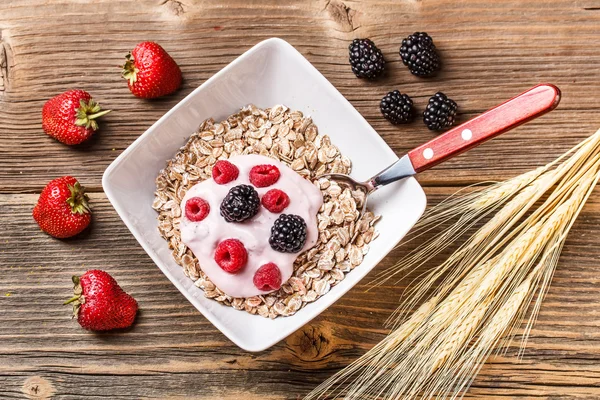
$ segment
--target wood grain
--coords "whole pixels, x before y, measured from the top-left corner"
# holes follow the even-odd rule
[[[247,387],[251,387],[256,398],[291,399],[303,394],[337,369],[347,364],[371,347],[386,334],[381,324],[395,307],[410,278],[365,292],[369,287],[369,277],[314,321],[270,350],[256,354],[247,353],[235,347],[194,309],[162,274],[131,236],[102,194],[91,195],[95,216],[92,229],[81,237],[67,241],[54,240],[42,233],[29,216],[37,195],[0,194],[0,207],[13,217],[0,227],[0,243],[4,244],[0,257],[0,341],[0,356],[4,362],[0,366],[0,394],[9,398],[17,395],[26,378],[37,376],[48,380],[60,398],[125,398],[162,397],[182,395],[198,398],[244,398]],[[523,362],[519,363],[512,353],[488,364],[476,382],[470,396],[557,396],[561,398],[596,398],[600,393],[600,328],[600,292],[596,269],[600,251],[596,246],[600,223],[600,201],[595,196],[586,207],[568,241],[551,289],[546,300]],[[95,334],[84,331],[70,317],[70,308],[61,304],[71,289],[70,276],[91,268],[105,268],[140,302],[141,312],[135,326],[126,332]],[[431,201],[435,202],[452,192],[453,188],[432,188],[427,190]],[[407,250],[400,248],[385,259],[376,270],[384,269]],[[91,389],[83,382],[93,382]]]
[[[275,36],[288,40],[342,92],[399,155],[434,137],[419,121],[401,128],[388,124],[378,112],[379,99],[388,91],[396,88],[412,96],[419,111],[438,89],[457,101],[462,122],[542,81],[559,85],[564,97],[558,109],[420,176],[432,204],[465,184],[493,179],[504,179],[549,161],[600,127],[600,29],[600,5],[597,0],[551,0],[509,1],[375,0],[243,1],[191,0],[121,1],[15,0],[0,2],[0,312],[0,398],[101,399],[105,398],[296,399],[380,341],[384,334],[383,324],[410,278],[366,292],[369,277],[309,325],[271,349],[254,355],[239,350],[205,320],[161,274],[124,226],[101,192],[101,175],[110,162],[157,119],[200,84],[258,41]],[[487,363],[466,398],[507,399],[600,399],[600,283],[597,273],[600,200],[596,193],[579,219],[566,244],[561,262],[522,363],[512,353]],[[81,330],[61,303],[70,292],[70,276],[91,268],[106,268],[139,301],[142,309],[136,325],[130,331],[94,334]],[[94,219],[92,229],[74,240],[56,241],[41,233],[29,215],[39,192],[49,179],[66,174],[74,175],[93,192]],[[87,90],[110,112],[92,141],[74,149],[56,142],[41,132],[40,110],[47,98],[74,86]],[[141,40],[155,40],[162,44],[182,67],[185,85],[176,93],[158,101],[142,101],[131,96],[117,69],[127,51]],[[430,80],[411,76],[396,54],[402,37],[422,29],[432,35],[441,52],[444,65],[440,75]],[[354,78],[347,63],[347,45],[354,37],[371,37],[387,58],[387,75],[373,83]],[[379,271],[389,266],[407,250],[399,248],[382,261]]]

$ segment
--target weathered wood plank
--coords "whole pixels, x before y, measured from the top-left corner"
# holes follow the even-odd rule
[[[235,347],[193,308],[152,263],[115,214],[103,194],[92,194],[95,217],[92,229],[81,237],[66,241],[55,240],[40,232],[29,214],[37,195],[0,194],[0,207],[9,216],[0,227],[0,342],[0,356],[4,361],[0,367],[0,397],[18,397],[26,379],[34,375],[48,380],[60,398],[108,397],[159,398],[182,396],[193,398],[238,398],[295,399],[374,345],[386,332],[381,325],[395,307],[409,279],[365,291],[373,274],[310,324],[271,349],[258,354],[249,354]],[[533,333],[525,358],[521,363],[512,355],[494,360],[485,367],[469,396],[473,398],[511,398],[519,396],[538,398],[592,399],[600,396],[600,301],[596,265],[600,255],[596,242],[600,227],[600,201],[595,195],[584,211],[570,236],[553,283]],[[107,269],[140,303],[141,313],[135,326],[127,332],[92,334],[82,330],[69,317],[69,307],[61,304],[71,290],[70,276],[91,268]],[[432,203],[455,190],[451,188],[427,189]],[[408,250],[400,248],[387,257],[377,269],[386,268]]]
[[[457,101],[463,121],[541,81],[556,83],[563,90],[563,101],[556,111],[420,176],[433,201],[451,193],[457,185],[511,176],[549,161],[599,128],[600,55],[595,45],[600,39],[600,8],[596,0],[467,1],[447,2],[443,0],[391,2],[385,0],[241,1],[189,0],[68,2],[64,1],[15,0],[0,3],[0,208],[3,217],[0,226],[0,385],[1,398],[113,398],[296,399],[374,345],[386,333],[382,326],[410,279],[365,291],[373,274],[312,323],[268,351],[252,355],[239,350],[193,309],[152,263],[119,220],[101,192],[100,178],[107,165],[149,126],[187,94],[256,42],[276,35],[297,47],[356,107],[399,155],[433,136],[420,122],[404,127],[392,127],[379,115],[378,100],[389,90],[397,88],[410,94],[421,111],[430,95],[441,89]],[[595,194],[570,236],[525,357],[520,364],[512,354],[487,363],[466,398],[507,399],[600,399],[600,300],[597,274],[600,201]],[[68,296],[70,276],[90,268],[106,268],[139,300],[143,312],[131,330],[95,335],[81,330],[61,302]],[[48,179],[71,173],[92,190],[95,215],[92,230],[74,240],[56,241],[42,234],[29,216],[37,195]],[[40,108],[49,97],[74,86],[88,90],[106,107],[112,109],[95,139],[79,148],[69,148],[46,137],[40,129]],[[158,40],[177,60],[186,76],[182,89],[172,96],[152,102],[132,98],[116,67],[128,50],[141,40]],[[417,30],[429,31],[442,53],[445,69],[433,79],[413,78],[401,64],[397,52],[402,36]],[[353,37],[371,37],[385,53],[388,75],[375,83],[354,79],[347,62],[347,45]],[[380,264],[381,271],[407,251],[399,248]]]
[[[138,1],[95,2],[93,6],[23,0],[0,5],[0,29],[6,74],[0,96],[0,190],[4,192],[39,191],[45,182],[58,175],[72,173],[94,190],[100,190],[101,173],[114,158],[157,119],[201,83],[258,41],[276,35],[296,46],[345,95],[399,154],[434,136],[419,122],[403,127],[393,127],[380,116],[377,102],[386,91],[397,88],[413,96],[418,110],[422,110],[429,96],[441,89],[460,103],[460,120],[467,119],[543,80],[560,85],[565,98],[555,112],[421,176],[422,183],[429,185],[463,184],[486,179],[501,179],[542,164],[599,128],[600,55],[591,44],[600,40],[600,13],[592,9],[593,1],[474,2],[349,2],[345,5],[339,1],[285,2],[230,2],[225,6],[219,2],[146,2],[142,7]],[[45,136],[41,130],[39,109],[48,98],[72,86],[87,89],[105,106],[115,111],[105,118],[95,140],[78,148],[68,148]],[[179,92],[162,100],[150,102],[132,98],[116,67],[126,52],[139,40],[154,39],[163,44],[183,68],[185,83]],[[426,29],[432,34],[443,55],[444,68],[439,76],[428,80],[411,76],[396,55],[402,37],[412,31]],[[386,78],[371,83],[354,78],[347,63],[347,45],[353,37],[370,36],[382,48],[389,62]],[[85,28],[71,24],[66,20],[86,21]],[[28,178],[27,189],[23,189],[23,174]]]

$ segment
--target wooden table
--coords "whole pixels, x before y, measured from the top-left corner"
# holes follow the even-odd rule
[[[310,324],[267,351],[252,355],[234,346],[184,299],[142,250],[107,201],[101,187],[101,175],[110,162],[157,119],[200,84],[257,42],[276,35],[290,42],[322,72],[367,119],[399,155],[433,136],[420,121],[402,128],[389,125],[378,112],[378,101],[388,90],[397,89],[410,94],[421,111],[431,95],[440,89],[458,102],[462,121],[544,80],[559,85],[564,99],[556,111],[420,176],[432,204],[466,184],[510,177],[549,161],[600,127],[600,0],[457,1],[427,0],[202,1],[182,0],[128,1],[6,0],[0,4],[0,397],[77,399],[124,398],[296,399],[380,341],[387,331],[381,325],[394,308],[407,281],[366,292],[368,278]],[[600,196],[593,195],[568,239],[552,286],[522,362],[510,354],[488,362],[474,383],[468,398],[600,399],[600,283],[599,277]],[[84,331],[70,317],[70,308],[61,304],[71,291],[70,276],[92,268],[107,269],[139,302],[141,310],[136,326],[128,332],[94,334]],[[41,189],[51,178],[73,174],[90,190],[94,213],[93,228],[74,240],[58,241],[40,232],[30,213]],[[83,88],[113,112],[103,119],[102,128],[92,141],[80,147],[67,147],[47,137],[41,130],[40,111],[45,100],[69,88]],[[142,101],[131,96],[117,68],[127,51],[143,39],[161,42],[182,68],[185,81],[178,93],[156,101]],[[434,37],[444,60],[443,72],[436,78],[420,79],[410,75],[397,54],[402,37],[415,31],[426,31]],[[385,52],[388,76],[373,83],[355,79],[348,64],[347,45],[355,37],[370,37]],[[388,267],[406,251],[401,249],[388,256],[378,268]]]

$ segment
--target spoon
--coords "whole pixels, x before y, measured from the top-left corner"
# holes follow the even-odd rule
[[[453,128],[420,146],[410,151],[388,167],[364,182],[358,181],[348,175],[334,173],[324,174],[318,177],[330,178],[355,190],[362,190],[366,195],[360,215],[365,213],[368,196],[381,187],[402,179],[413,176],[495,137],[554,109],[560,101],[560,91],[556,86],[549,84],[540,84],[517,96],[458,126]]]

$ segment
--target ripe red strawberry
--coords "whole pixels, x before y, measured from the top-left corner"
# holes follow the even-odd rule
[[[123,66],[122,77],[128,80],[128,85],[130,90],[135,96],[143,98],[155,98],[170,94],[179,88],[182,81],[182,77],[180,68],[168,53],[159,45],[153,42],[141,42],[126,57],[126,61]]]
[[[65,144],[72,145],[81,143],[89,139],[98,127],[96,119],[110,112],[110,110],[101,111],[100,105],[96,103],[88,92],[81,90],[69,90],[48,100],[44,105],[42,111],[42,126],[44,131],[50,136]]]
[[[73,312],[81,326],[85,329],[96,331],[102,331],[130,327],[133,323],[138,309],[138,305],[135,299],[123,291],[116,281],[106,272],[99,270],[89,270],[80,277],[73,276],[75,296],[63,304],[73,303]]]
[[[84,189],[74,177],[67,176],[51,180],[42,191],[36,205],[33,210],[33,217],[43,231],[57,238],[67,238],[75,235],[81,232],[90,224],[91,218],[91,213],[88,203],[88,197],[85,193]]]

